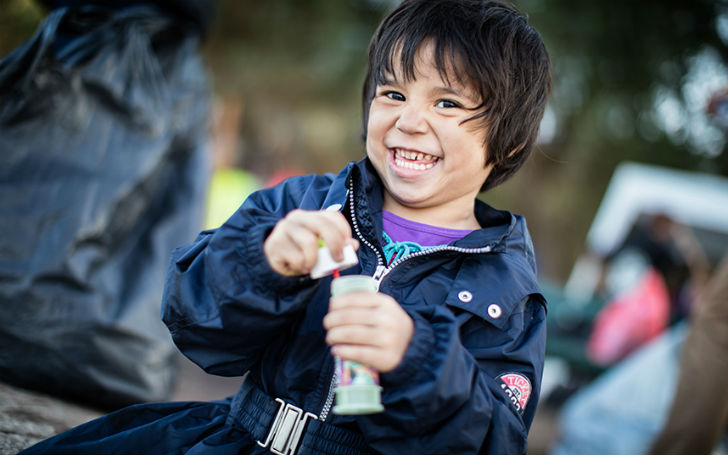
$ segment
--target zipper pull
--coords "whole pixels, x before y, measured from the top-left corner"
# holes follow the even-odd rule
[[[374,280],[376,281],[377,289],[378,291],[383,278],[386,274],[387,270],[387,267],[383,265],[377,265],[377,267],[373,276]]]

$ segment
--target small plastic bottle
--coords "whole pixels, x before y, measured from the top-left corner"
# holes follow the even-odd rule
[[[340,380],[339,385],[335,390],[337,400],[332,412],[336,414],[352,415],[357,414],[368,414],[382,412],[384,409],[381,403],[381,387],[379,383],[379,373],[372,368],[357,362],[345,360],[336,359]],[[331,285],[331,297],[355,291],[377,292],[377,283],[372,277],[363,275],[348,275],[335,278]]]

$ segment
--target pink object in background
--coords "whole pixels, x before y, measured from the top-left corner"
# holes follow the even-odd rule
[[[663,278],[654,268],[649,267],[635,286],[620,294],[603,308],[596,317],[587,347],[587,355],[594,363],[605,366],[613,364],[625,357],[637,348],[663,332],[668,325],[670,300],[667,288]]]

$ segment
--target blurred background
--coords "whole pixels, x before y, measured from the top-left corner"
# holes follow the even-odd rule
[[[584,240],[615,167],[624,160],[727,176],[726,135],[707,110],[710,98],[728,87],[728,15],[726,2],[712,0],[587,2],[560,0],[522,0],[517,3],[544,38],[553,61],[554,90],[542,128],[542,141],[525,169],[504,185],[482,197],[490,203],[526,214],[539,254],[542,275],[556,281],[565,281],[584,246]],[[376,25],[397,0],[276,0],[268,2],[221,0],[215,4],[213,24],[203,43],[203,54],[210,71],[216,101],[214,112],[218,164],[246,169],[264,181],[278,171],[289,169],[304,172],[338,171],[344,162],[362,157],[360,95],[368,42]],[[46,13],[35,0],[2,0],[0,10],[0,55],[4,55],[31,37]]]
[[[728,2],[715,0],[659,0],[627,1],[521,0],[516,3],[542,35],[552,58],[554,88],[541,129],[540,141],[531,159],[513,179],[480,197],[491,205],[526,215],[536,248],[540,276],[550,304],[549,343],[543,402],[532,435],[532,453],[543,453],[554,444],[558,430],[557,416],[571,397],[662,333],[689,317],[690,305],[728,247],[728,152]],[[205,215],[199,226],[216,227],[238,206],[250,191],[297,173],[336,172],[347,162],[364,156],[361,134],[361,92],[369,39],[382,16],[398,2],[394,0],[220,0],[212,4],[210,26],[203,37],[200,51],[208,70],[212,92],[209,130],[210,178]],[[595,317],[613,300],[642,277],[650,264],[662,274],[668,302],[650,315],[657,327],[612,356],[597,349]],[[34,0],[0,0],[0,55],[6,55],[34,34],[48,12]],[[643,262],[619,253],[640,249]]]

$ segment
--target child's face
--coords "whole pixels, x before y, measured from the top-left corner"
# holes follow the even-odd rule
[[[416,212],[418,220],[437,225],[452,225],[455,220],[474,219],[473,210],[474,201],[491,168],[485,166],[484,140],[486,132],[475,128],[478,122],[461,123],[475,113],[471,109],[481,104],[480,96],[472,87],[461,86],[454,77],[450,77],[450,82],[443,80],[434,64],[432,44],[425,41],[417,52],[415,62],[415,80],[407,81],[400,70],[387,76],[387,81],[377,87],[369,112],[366,146],[368,155],[384,184],[385,189],[384,208],[398,214],[411,216]]]

